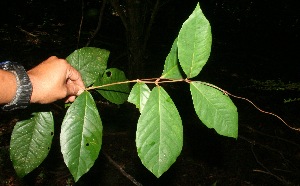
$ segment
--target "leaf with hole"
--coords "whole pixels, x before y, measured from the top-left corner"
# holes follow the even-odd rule
[[[132,103],[136,105],[136,108],[140,108],[139,109],[141,113],[149,97],[151,91],[150,90],[148,86],[144,83],[136,83],[133,87],[130,93],[128,98],[128,102]]]
[[[207,61],[209,57],[211,50],[212,39],[211,30],[210,24],[204,15],[198,3],[194,11],[189,17],[183,24],[178,36],[178,43],[177,41],[178,48],[178,56],[180,64],[183,70],[188,78],[192,78],[198,75]]]
[[[100,86],[114,83],[118,83],[118,84],[106,86],[97,89],[98,92],[105,98],[111,102],[117,104],[122,104],[126,101],[127,101],[130,90],[129,85],[129,83],[123,83],[119,84],[118,82],[122,82],[127,81],[127,79],[124,72],[116,68],[111,68],[106,70],[103,74],[103,76],[99,77],[93,86]]]
[[[163,173],[169,169],[171,165],[175,162],[180,153],[182,149],[183,143],[183,128],[181,119],[177,109],[174,103],[170,97],[165,90],[161,87],[155,87],[151,92],[148,100],[139,118],[137,126],[136,137],[136,143],[138,154],[144,166],[150,171],[157,177],[160,177]]]
[[[24,120],[16,123],[11,136],[10,147],[10,157],[17,174],[19,177],[23,177],[40,165],[47,156],[49,152],[52,142],[54,131],[54,122],[53,117],[51,112],[40,112],[36,113],[33,113],[33,117],[27,120]]]
[[[86,87],[92,85],[99,76],[100,75],[102,75],[107,67],[107,63],[109,55],[110,52],[107,50],[98,48],[90,47],[83,47],[83,48],[76,50],[67,57],[66,60],[76,69],[80,72],[84,83]]]
[[[61,128],[60,139],[61,151],[63,155],[64,161],[76,181],[92,167],[99,154],[101,148],[102,140],[102,123],[97,109],[94,100],[89,92],[84,91],[74,102],[68,109],[63,121]]]
[[[238,134],[238,115],[237,108],[228,96],[223,94],[222,92],[212,87],[205,85],[200,82],[191,82],[190,85],[190,89],[192,96],[194,108],[200,120],[209,128],[215,129],[218,134],[229,137],[237,138]]]

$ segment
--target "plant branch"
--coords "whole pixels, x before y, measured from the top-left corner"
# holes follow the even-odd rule
[[[130,175],[127,173],[126,172],[123,168],[116,163],[109,155],[104,152],[102,152],[104,155],[109,161],[111,163],[127,178],[133,183],[138,186],[142,186],[143,185],[134,179],[136,178],[134,178]]]
[[[151,15],[150,20],[147,26],[144,39],[143,45],[143,49],[145,50],[148,40],[150,36],[151,29],[157,14],[159,9],[160,9],[160,0],[157,0],[154,7]]]
[[[285,185],[290,185],[288,182],[283,179],[282,179],[279,177],[270,172],[257,169],[252,170],[255,172],[258,172],[266,174],[274,177],[279,181],[283,183]]]
[[[284,161],[288,162],[288,161],[285,157],[283,153],[277,149],[271,147],[257,142],[254,140],[249,139],[241,135],[239,135],[239,138],[244,140],[250,143],[252,148],[253,148],[254,145],[257,145],[261,147],[270,151],[276,152]],[[265,167],[264,168],[267,170]]]
[[[111,0],[110,2],[112,6],[118,14],[120,17],[124,26],[126,31],[128,30],[128,21],[126,15],[123,11],[121,7],[120,6],[119,0]]]
[[[16,26],[19,30],[28,35],[32,37],[33,37],[37,38],[38,36],[39,35],[35,35],[23,29],[19,26]]]
[[[148,79],[142,79],[130,80],[121,82],[117,82],[103,85],[97,86],[92,86],[85,89],[86,91],[94,89],[97,89],[109,86],[117,85],[121,84],[134,83],[151,83],[156,85],[157,86],[162,83],[167,83],[184,82],[189,83],[194,82],[198,82],[216,89],[224,93],[224,94],[235,98],[244,100],[248,102],[252,105],[259,111],[265,114],[268,114],[273,116],[277,118],[281,121],[289,128],[296,131],[300,132],[300,128],[296,128],[291,126],[286,122],[279,116],[271,112],[266,111],[262,109],[257,106],[251,101],[249,99],[232,94],[225,90],[221,89],[221,88],[209,83],[200,81],[193,81],[187,78],[185,79],[177,79],[157,78],[150,78]]]
[[[244,126],[249,130],[250,130],[251,133],[254,132],[260,135],[268,137],[282,141],[286,143],[288,143],[295,146],[300,149],[300,145],[294,142],[280,137],[267,134],[260,131],[256,130],[253,128],[249,126]]]
[[[253,147],[253,145],[251,145],[251,149],[254,157],[256,161],[260,166],[266,170],[266,171],[256,169],[252,170],[255,172],[259,172],[270,175],[274,177],[279,181],[283,183],[284,185],[288,185],[288,182],[285,180],[274,174],[265,166],[264,165],[264,164],[259,161],[258,158],[255,153]]]
[[[91,42],[99,31],[101,27],[103,18],[103,15],[105,7],[107,0],[104,0],[101,6],[98,20],[98,24],[96,29],[89,40],[88,41],[86,45],[87,46],[89,46]]]
[[[80,22],[78,34],[77,43],[77,48],[76,46],[77,50],[79,45],[81,33],[82,27],[84,16],[84,0],[82,0],[82,2],[81,13],[82,13]]]
[[[142,79],[130,80],[121,82],[117,82],[103,85],[97,86],[92,86],[85,89],[86,91],[90,90],[97,89],[110,86],[123,84],[132,83],[142,83],[155,84],[157,85],[163,83],[168,83],[183,82],[187,80],[185,79],[167,79],[155,78],[151,78],[149,79]]]
[[[273,152],[278,154],[280,157],[284,162],[285,166],[289,166],[288,165],[295,168],[295,167],[291,161],[285,157],[285,154],[287,153],[280,151],[280,150],[269,146],[258,142],[252,139],[250,139],[246,137],[242,136],[244,135],[239,135],[239,139],[241,139],[247,141],[249,144],[250,142],[252,153],[254,153],[254,157],[256,157],[254,152],[253,149],[254,146],[258,146],[262,148]],[[268,168],[265,168],[259,161],[256,161],[261,165],[262,165],[262,168],[263,166],[265,170],[266,170],[270,172],[271,171],[266,169]],[[282,170],[287,172],[289,172],[286,170]],[[257,160],[257,158],[255,159]]]

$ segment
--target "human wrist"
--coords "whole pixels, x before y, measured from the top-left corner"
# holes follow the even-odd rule
[[[14,98],[17,88],[17,84],[15,75],[11,72],[0,69],[0,82],[1,86],[0,91],[0,105],[8,103]]]
[[[41,102],[38,100],[42,100],[38,97],[40,97],[38,94],[39,91],[37,90],[38,88],[38,86],[35,86],[38,84],[37,80],[38,82],[38,78],[36,78],[36,76],[29,71],[27,73],[32,85],[32,92],[30,100],[30,103],[37,103]]]
[[[29,104],[30,99],[32,91],[32,86],[29,78],[23,66],[22,66],[15,62],[6,61],[0,63],[0,69],[4,70],[5,71],[13,73],[15,77],[13,78],[12,78],[11,74],[6,74],[11,77],[10,78],[10,83],[13,87],[14,88],[10,88],[9,87],[10,91],[16,87],[15,95],[11,101],[2,107],[2,109],[6,111],[26,108]],[[14,78],[16,82],[17,83],[12,83],[12,82]]]

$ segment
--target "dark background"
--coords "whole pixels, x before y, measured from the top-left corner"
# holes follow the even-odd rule
[[[201,1],[201,8],[212,26],[213,42],[212,61],[218,56],[225,65],[236,66],[238,70],[248,69],[246,71],[261,72],[252,75],[266,74],[272,78],[283,78],[287,75],[297,80],[298,61],[297,60],[299,48],[299,35],[300,31],[299,24],[299,6],[295,0],[278,1],[280,0],[270,1],[266,0],[258,1],[245,0],[241,1],[218,0]],[[99,1],[85,1],[84,18],[81,33],[81,39],[78,45],[77,40],[82,11],[81,6],[81,1],[68,0],[64,1],[43,1],[34,0],[30,1],[1,1],[1,35],[5,40],[1,42],[1,51],[0,58],[12,60],[22,56],[21,62],[27,62],[26,58],[44,59],[51,55],[57,55],[64,58],[77,48],[85,45],[92,32],[96,27],[100,5]],[[161,54],[162,63],[184,20],[188,17],[195,7],[197,1],[181,1],[171,0],[159,11],[151,32],[151,38],[148,46],[149,56],[157,56]],[[125,45],[124,29],[119,17],[113,16],[112,11],[107,7],[101,29],[94,42],[89,46],[104,47],[116,52],[110,57],[117,58],[124,50]],[[27,48],[23,49],[18,42],[28,36],[20,28],[39,36],[37,45],[31,45],[27,42]],[[25,54],[24,50],[31,51]],[[37,59],[31,62],[38,63]],[[149,60],[148,64],[155,63]],[[123,61],[117,61],[120,65]]]
[[[166,86],[167,91],[169,91],[181,114],[184,126],[184,148],[176,163],[158,180],[143,167],[137,156],[134,142],[135,129],[138,113],[132,104],[124,104],[119,107],[103,101],[99,102],[99,111],[104,124],[104,134],[102,152],[91,171],[81,178],[76,185],[134,185],[117,170],[108,160],[106,154],[113,159],[130,174],[144,185],[211,185],[215,183],[222,185],[300,185],[300,160],[299,133],[288,128],[279,120],[274,117],[260,113],[249,104],[241,100],[233,99],[239,110],[239,138],[235,140],[219,136],[213,131],[203,127],[193,112],[187,86],[181,85]],[[296,0],[208,0],[200,2],[200,6],[212,27],[213,42],[211,55],[207,64],[196,79],[212,83],[236,95],[249,98],[263,108],[276,113],[283,117],[292,127],[300,127],[299,108],[299,101],[284,104],[283,99],[299,98],[300,67],[299,58],[300,8]],[[85,0],[83,9],[84,17],[79,41],[78,35],[82,13],[82,2],[78,0],[66,0],[40,1],[36,0],[14,1],[2,0],[0,4],[0,61],[10,60],[20,62],[28,69],[52,55],[64,58],[76,49],[85,46],[96,27],[101,1]],[[71,176],[64,165],[59,150],[58,137],[60,124],[64,111],[53,106],[55,114],[58,118],[56,122],[57,131],[51,152],[43,164],[32,173],[22,179],[17,178],[11,165],[8,154],[10,134],[14,125],[25,112],[0,113],[0,153],[0,185],[57,185],[74,184]],[[145,75],[151,77],[160,77],[165,59],[183,23],[194,9],[198,1],[169,0],[158,13],[152,28],[145,58]],[[89,46],[109,49],[111,53],[108,66],[127,70],[127,49],[124,29],[119,17],[113,15],[114,10],[108,6],[105,11],[101,29]],[[261,82],[272,80],[283,82],[283,86],[289,83],[296,83],[293,89],[285,88],[281,91],[272,89],[266,90],[254,84],[253,79]]]

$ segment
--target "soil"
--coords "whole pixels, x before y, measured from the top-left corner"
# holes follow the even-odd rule
[[[0,185],[108,185],[258,185],[300,185],[300,141],[299,132],[288,127],[276,116],[261,112],[248,102],[242,99],[232,98],[238,109],[239,115],[239,135],[237,139],[220,136],[213,130],[206,128],[197,117],[193,109],[192,103],[187,85],[179,83],[174,85],[163,85],[177,106],[183,121],[184,131],[184,144],[181,154],[171,168],[158,179],[142,165],[137,155],[135,144],[135,131],[139,113],[133,104],[115,105],[94,94],[104,127],[103,142],[100,154],[93,167],[75,183],[69,171],[64,163],[60,152],[59,139],[60,125],[65,112],[62,102],[57,102],[46,106],[53,111],[55,118],[55,133],[50,153],[43,163],[36,169],[21,179],[16,174],[9,157],[9,146],[11,133],[16,122],[20,121],[23,117],[31,112],[31,108],[22,111],[6,112],[0,111]],[[232,32],[227,30],[227,36],[217,33],[213,45],[212,53],[209,61],[197,79],[212,83],[233,94],[247,98],[263,110],[275,113],[292,127],[300,127],[299,76],[299,67],[290,61],[294,58],[296,49],[290,49],[284,66],[280,61],[285,57],[275,51],[270,52],[272,44],[268,44],[268,51],[265,45],[260,47],[254,43],[241,49],[250,39],[246,41],[239,41],[243,34],[238,34],[236,29]],[[59,1],[55,2],[60,8],[52,13],[50,4],[24,3],[35,11],[38,6],[43,12],[34,12],[40,16],[33,20],[27,18],[31,16],[21,11],[21,5],[6,5],[14,18],[12,22],[3,19],[0,29],[1,38],[1,46],[7,46],[0,50],[0,59],[20,62],[28,69],[37,64],[51,55],[65,57],[78,47],[84,46],[92,30],[88,24],[93,23],[93,18],[86,22],[82,31],[81,40],[77,43],[80,16],[70,15],[59,16],[58,12],[64,10],[66,6],[80,12],[80,5],[70,3],[66,5]],[[160,74],[163,67],[162,62],[167,54],[173,39],[149,44],[157,47],[149,49],[150,53],[149,61],[156,61],[148,64],[148,75]],[[125,59],[117,51],[124,50],[124,46],[119,46],[115,40],[111,39],[111,45],[104,45],[109,36],[101,34],[94,42],[94,46],[108,48],[112,51],[109,65],[123,69],[124,65],[121,61]],[[282,81],[281,87],[262,84],[267,80]],[[291,42],[292,38],[287,38],[287,42]],[[295,98],[295,101],[283,102]],[[294,82],[294,87],[287,86]]]

